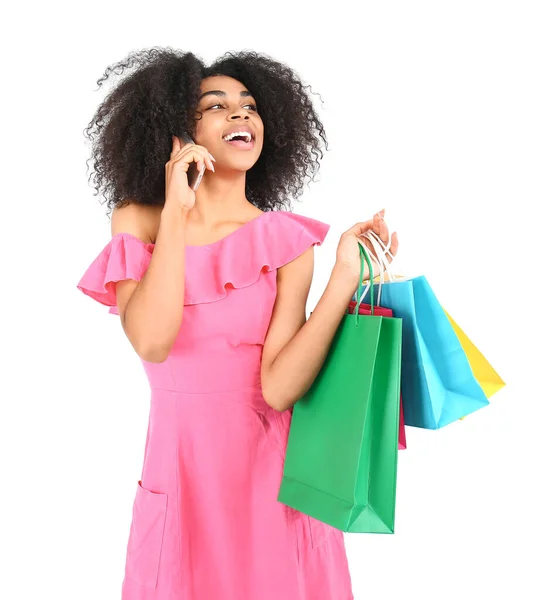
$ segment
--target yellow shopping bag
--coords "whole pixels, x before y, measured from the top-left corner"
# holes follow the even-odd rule
[[[503,387],[506,386],[504,382],[477,347],[470,340],[459,326],[455,322],[449,314],[445,310],[445,313],[451,324],[467,357],[475,378],[488,398],[492,396]]]

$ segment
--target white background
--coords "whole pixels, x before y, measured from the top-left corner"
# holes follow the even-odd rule
[[[306,314],[313,310],[327,282],[341,232],[386,206],[388,224],[400,234],[399,270],[409,275],[425,274],[441,302],[508,384],[485,409],[436,432],[407,428],[408,449],[399,453],[396,533],[392,535],[344,534],[356,600],[549,598],[546,576],[548,524],[547,467],[547,259],[548,141],[548,22],[545,2],[515,1],[299,3],[230,3],[212,2],[27,3],[4,10],[2,45],[2,167],[3,224],[0,542],[2,554],[0,597],[12,600],[51,597],[60,600],[118,600],[135,485],[141,469],[148,414],[149,388],[142,366],[115,316],[76,289],[77,281],[111,236],[105,206],[94,196],[85,163],[91,151],[82,133],[106,92],[95,84],[106,68],[133,50],[163,45],[194,52],[209,64],[227,50],[254,49],[288,64],[312,87],[314,102],[331,144],[316,180],[294,205],[295,211],[332,224],[324,245],[315,249],[315,274]]]

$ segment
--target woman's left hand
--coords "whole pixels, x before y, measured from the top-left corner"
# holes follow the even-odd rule
[[[371,250],[374,256],[376,256],[374,249],[370,241],[366,237],[361,235],[370,230],[374,231],[388,248],[394,258],[398,251],[398,237],[396,232],[393,232],[389,240],[389,231],[384,219],[385,208],[368,221],[358,223],[342,234],[337,250],[335,270],[349,276],[351,280],[357,283],[360,276],[360,257],[359,240]],[[374,278],[380,274],[379,269],[376,263],[372,260],[372,266],[374,270]],[[368,281],[369,277],[369,271],[366,264],[363,279]],[[391,256],[386,255],[387,261],[392,262]]]

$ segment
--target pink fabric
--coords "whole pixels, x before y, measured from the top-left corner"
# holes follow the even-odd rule
[[[186,248],[185,299],[181,329],[165,363],[143,363],[151,387],[150,413],[141,478],[137,481],[121,600],[353,600],[351,581],[342,532],[277,501],[292,412],[279,413],[267,405],[262,395],[260,377],[262,349],[275,301],[277,268],[295,259],[312,245],[322,244],[330,225],[286,211],[265,212],[216,243]],[[155,247],[127,233],[115,234],[86,271],[76,287],[117,314],[114,281],[143,278]]]

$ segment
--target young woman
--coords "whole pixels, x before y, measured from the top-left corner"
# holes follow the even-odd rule
[[[352,600],[353,594],[342,532],[277,501],[293,404],[311,387],[361,277],[358,237],[372,227],[395,256],[398,244],[395,234],[390,239],[382,214],[353,226],[341,236],[328,285],[310,318],[306,320],[306,302],[313,274],[313,247],[323,242],[330,225],[287,211],[289,193],[297,197],[310,170],[314,173],[324,131],[298,77],[287,67],[255,52],[228,53],[208,68],[194,55],[161,48],[136,53],[109,70],[117,72],[138,65],[104,100],[87,131],[93,137],[97,187],[110,197],[112,238],[85,272],[77,288],[120,315],[123,330],[141,358],[151,385],[150,414],[141,479],[137,482],[122,591],[122,600]],[[208,166],[196,193],[188,186],[187,171],[192,163]],[[182,143],[179,138],[186,130],[196,143]]]

